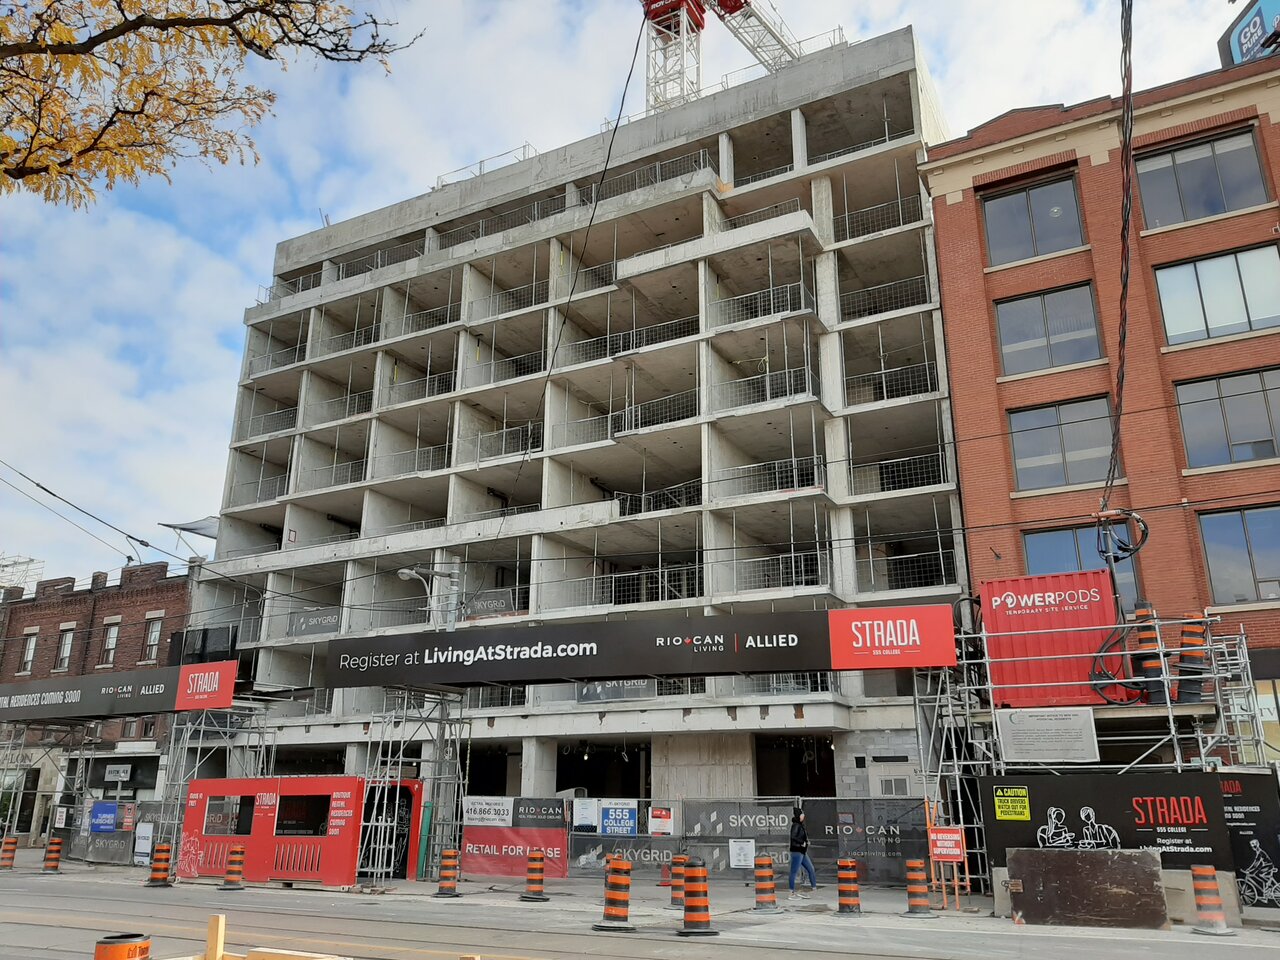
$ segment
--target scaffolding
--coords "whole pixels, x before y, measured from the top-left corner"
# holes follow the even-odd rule
[[[431,819],[425,858],[433,879],[444,849],[456,849],[460,839],[461,801],[466,789],[470,747],[470,719],[462,716],[463,694],[387,687],[381,709],[374,712],[367,726],[366,755],[358,872],[367,889],[377,890],[393,879],[402,860],[408,864],[407,875],[413,876],[412,851],[406,850],[410,831],[411,804],[401,787],[404,780],[420,780],[423,784],[423,801],[431,803]]]
[[[1090,673],[1098,664],[1099,654],[991,658],[986,639],[1027,635],[958,631],[956,667],[916,670],[914,691],[918,736],[926,799],[931,803],[936,825],[963,827],[971,872],[977,884],[990,884],[990,866],[986,849],[977,778],[1015,773],[1048,773],[1213,772],[1225,767],[1265,767],[1263,734],[1244,631],[1222,636],[1206,635],[1204,668],[1179,675],[1178,648],[1164,639],[1177,636],[1184,624],[1217,624],[1220,619],[1155,619],[1092,629],[1125,640],[1104,658],[1115,668],[1128,657],[1139,626],[1153,632],[1159,658],[1146,661],[1152,668],[1141,677],[1102,681]],[[1040,687],[1050,709],[1067,705],[1052,702],[1054,689],[1081,686],[1080,678],[1029,683],[1024,678],[1000,686],[992,676],[1011,677],[1008,667],[1049,660],[1061,665],[1077,657],[1087,658],[1078,675],[1090,677],[1095,690],[1125,691],[1131,702],[1082,704],[1092,710],[1100,757],[1097,763],[1032,762],[1011,757],[1002,739],[996,711],[1013,687],[1023,693]],[[1178,697],[1178,684],[1199,683],[1198,697]]]
[[[0,724],[0,820],[6,837],[18,832],[24,798],[30,796],[33,819],[30,829],[22,832],[36,835],[42,832],[34,814],[41,794],[49,797],[48,812],[51,830],[56,828],[55,809],[60,806],[81,810],[88,793],[89,774],[100,739],[99,722],[88,720],[51,720]],[[41,790],[39,773],[34,785],[27,785],[28,773],[47,766],[55,770],[55,783],[52,789]],[[68,828],[72,822],[69,816],[64,822]]]
[[[155,829],[155,841],[170,843],[176,851],[179,847],[188,788],[192,780],[206,778],[271,776],[274,768],[275,734],[265,724],[265,707],[236,703],[231,709],[206,710],[175,714],[169,734],[167,753],[163,761],[165,774],[160,817]]]

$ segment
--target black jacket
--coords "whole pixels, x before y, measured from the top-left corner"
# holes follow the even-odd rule
[[[790,830],[790,852],[795,853],[806,853],[809,845],[807,834],[804,824],[797,819],[793,819]]]

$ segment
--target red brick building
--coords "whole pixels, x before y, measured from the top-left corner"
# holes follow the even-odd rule
[[[1138,511],[1151,527],[1151,538],[1123,579],[1124,594],[1145,596],[1166,616],[1209,607],[1229,628],[1244,622],[1254,646],[1280,646],[1280,211],[1280,64],[1264,60],[1191,78],[1136,94],[1136,168],[1121,477],[1110,503]],[[973,587],[991,578],[1100,566],[1090,514],[1097,509],[1107,469],[1119,345],[1121,185],[1119,101],[1104,98],[1075,105],[1032,107],[1003,115],[950,142],[932,148],[924,173],[932,194],[962,497]]]
[[[189,604],[189,576],[170,576],[166,562],[123,567],[116,582],[109,583],[107,573],[94,573],[87,588],[77,589],[73,577],[39,581],[33,594],[24,597],[22,587],[6,588],[0,601],[0,685],[63,676],[87,676],[166,665],[169,661],[170,635],[185,628]],[[163,718],[141,717],[103,721],[88,784],[94,795],[131,801],[158,799]],[[33,723],[27,737],[30,768],[25,771],[19,832],[38,835],[66,766],[62,749],[46,751],[36,745],[57,741],[57,732],[36,730]],[[119,783],[104,782],[106,763],[129,764],[130,779]]]

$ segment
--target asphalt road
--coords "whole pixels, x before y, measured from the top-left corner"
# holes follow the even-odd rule
[[[696,957],[700,960],[762,960],[795,950],[814,960],[840,957],[861,960],[1059,960],[1077,960],[1082,956],[1124,960],[1280,960],[1280,935],[1252,929],[1224,940],[1195,936],[1189,931],[1113,931],[1026,927],[986,916],[953,914],[934,920],[908,920],[899,916],[901,891],[863,891],[868,914],[852,920],[832,914],[833,890],[819,891],[815,900],[782,903],[787,909],[771,916],[751,912],[749,892],[728,887],[712,893],[717,938],[684,939],[675,935],[680,915],[663,909],[666,891],[641,886],[631,908],[636,933],[592,933],[590,925],[601,913],[599,892],[586,882],[554,888],[551,904],[520,903],[517,889],[479,884],[464,885],[465,897],[452,902],[399,892],[381,896],[266,889],[224,893],[211,886],[188,884],[161,890],[143,888],[139,871],[86,871],[54,876],[23,872],[0,876],[0,957],[16,960],[90,960],[97,937],[110,933],[145,932],[153,936],[153,958],[163,960],[201,953],[209,914],[222,912],[228,916],[228,949],[242,952],[252,946],[333,954],[365,960],[452,960],[472,954],[492,960],[567,960],[588,957],[653,960]]]

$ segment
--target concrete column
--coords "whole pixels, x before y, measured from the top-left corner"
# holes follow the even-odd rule
[[[834,218],[833,186],[830,178],[826,177],[816,178],[812,183],[812,215],[818,237],[824,245],[829,245],[835,242],[833,216]]]
[[[519,796],[522,783],[521,766],[521,755],[510,751],[507,755],[507,770],[506,787],[503,793],[508,796]]]
[[[818,318],[827,329],[833,329],[841,322],[837,260],[835,251],[818,255],[814,262]]]
[[[719,137],[719,176],[721,181],[727,185],[732,186],[734,179],[734,158],[732,138],[728,132],[720,132]]]
[[[800,171],[808,167],[806,118],[800,108],[792,108],[791,113],[791,125],[793,156],[793,163],[796,171]]]
[[[718,202],[709,194],[709,193],[703,192],[702,197],[703,219],[703,237],[710,236],[719,232],[726,218]]]
[[[847,406],[844,375],[842,336],[838,333],[826,333],[819,336],[818,344],[821,397],[825,405],[831,410],[838,410]]]
[[[555,740],[535,737],[527,737],[522,740],[520,795],[528,797],[549,797],[554,795],[556,791],[557,744]]]
[[[837,501],[850,495],[849,446],[847,433],[848,421],[844,418],[832,418],[823,424],[823,444],[824,458],[827,465],[826,476],[826,486],[829,496]]]
[[[363,776],[367,770],[368,750],[368,745],[363,742],[348,743],[345,747],[344,773],[349,776]]]
[[[837,507],[829,511],[828,515],[832,541],[832,590],[844,603],[851,603],[857,598],[857,553],[854,540],[855,532],[852,510],[848,507]]]

